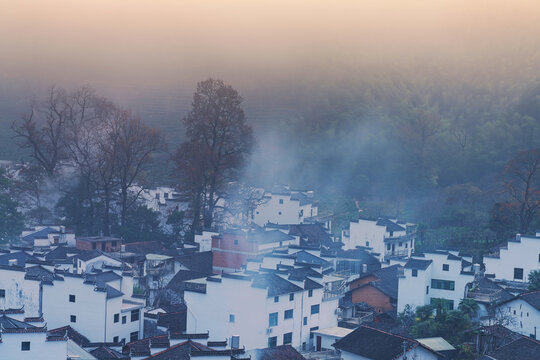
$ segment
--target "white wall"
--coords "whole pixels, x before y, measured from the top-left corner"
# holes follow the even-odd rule
[[[507,326],[511,330],[528,337],[536,333],[536,340],[540,340],[540,311],[537,310],[525,301],[521,299],[516,299],[500,306],[500,308],[503,314],[508,313],[513,319],[512,323]]]
[[[540,238],[521,235],[521,242],[508,242],[507,247],[500,249],[500,254],[499,258],[484,256],[484,262],[486,270],[486,274],[494,274],[497,279],[527,282],[529,273],[533,270],[540,270]],[[514,279],[514,268],[523,268],[523,280]]]
[[[2,333],[2,340],[0,343],[0,359],[12,360],[34,360],[38,359],[47,360],[65,360],[67,356],[67,341],[46,341],[46,332],[37,332],[35,333]],[[30,341],[30,351],[21,351],[21,342]]]
[[[188,309],[187,332],[204,332],[209,331],[212,339],[219,340],[230,339],[234,335],[240,336],[240,346],[244,346],[248,349],[263,348],[268,347],[268,338],[276,336],[278,346],[283,344],[283,335],[292,331],[292,346],[299,347],[305,342],[307,347],[309,343],[310,328],[315,327],[323,328],[337,326],[337,316],[334,312],[338,305],[338,299],[322,303],[323,289],[314,289],[312,297],[308,297],[308,291],[296,292],[292,301],[289,299],[290,294],[281,295],[278,302],[274,302],[274,297],[267,297],[267,290],[250,287],[252,281],[223,278],[221,283],[208,281],[206,294],[191,292],[185,292],[184,296]],[[269,327],[269,314],[278,312],[278,325]],[[293,309],[293,319],[284,319],[285,311]],[[311,314],[311,306],[319,304],[320,309],[318,314]],[[235,323],[229,322],[229,314],[235,315]],[[304,316],[307,321],[304,326]]]
[[[258,205],[254,211],[253,216],[253,222],[259,226],[263,226],[269,222],[277,224],[300,224],[305,220],[303,219],[318,215],[318,209],[312,204],[306,204],[300,207],[300,202],[297,200],[291,200],[291,195],[265,193],[265,201]],[[284,203],[280,204],[280,199]]]
[[[4,298],[0,298],[0,307],[3,309],[17,309],[24,306],[25,316],[30,317],[37,317],[41,316],[40,309],[40,282],[33,280],[24,280],[25,272],[21,271],[6,269],[0,269],[0,289],[5,289],[6,297]]]
[[[409,304],[413,307],[421,306],[429,304],[431,298],[441,298],[453,301],[453,306],[456,310],[460,301],[464,298],[467,284],[474,280],[474,275],[465,274],[461,274],[461,260],[447,260],[448,255],[438,254],[426,253],[424,258],[418,258],[424,260],[433,260],[432,264],[425,270],[418,270],[418,277],[412,277],[412,269],[404,268],[404,277],[399,277],[398,290],[398,305],[397,312],[404,311],[405,305]],[[454,281],[454,290],[436,289],[432,289],[432,279]],[[449,271],[443,271],[443,264],[449,265]],[[429,285],[429,289],[426,289]]]

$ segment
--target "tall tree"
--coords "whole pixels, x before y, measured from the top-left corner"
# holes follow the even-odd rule
[[[137,193],[130,197],[129,191],[149,164],[152,153],[164,149],[165,144],[157,130],[150,128],[143,124],[140,118],[136,117],[128,110],[122,110],[115,126],[116,138],[116,170],[120,195],[120,219],[121,227],[125,226],[127,210],[137,201],[139,193]]]
[[[253,133],[251,128],[246,122],[245,115],[241,105],[243,100],[235,89],[221,80],[209,79],[198,83],[193,99],[192,108],[183,121],[185,126],[188,139],[179,149],[176,157],[180,178],[188,180],[179,184],[182,190],[192,192],[196,198],[192,198],[193,218],[192,231],[200,231],[200,217],[202,217],[204,228],[210,228],[213,223],[214,210],[218,201],[222,198],[228,183],[237,179],[241,168],[253,144]]]
[[[74,105],[70,96],[63,88],[51,87],[48,91],[46,100],[41,102],[32,101],[30,112],[24,115],[20,119],[13,122],[11,127],[15,134],[15,138],[18,145],[22,148],[30,150],[32,158],[43,167],[49,177],[52,177],[61,161],[65,159],[64,144],[64,139],[67,122],[72,114],[71,110]]]
[[[528,232],[530,224],[538,213],[540,208],[540,149],[532,149],[519,152],[516,156],[507,163],[504,172],[504,179],[503,188],[505,192],[510,198],[513,203],[519,223],[519,229],[520,233],[525,234]]]

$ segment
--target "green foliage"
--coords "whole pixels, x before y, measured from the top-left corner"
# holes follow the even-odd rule
[[[10,196],[9,189],[11,184],[9,180],[5,175],[4,171],[0,171],[0,243],[5,243],[18,237],[21,233],[24,227],[24,216],[18,209],[18,203]]]
[[[125,242],[159,241],[164,241],[166,237],[161,228],[159,217],[159,213],[153,211],[142,205],[133,206],[127,211],[125,224],[123,228],[116,224],[117,228],[113,227],[113,233],[117,234],[122,236]]]
[[[540,271],[538,270],[532,270],[528,275],[529,286],[528,287],[529,290],[540,290]]]
[[[175,209],[167,218],[166,224],[171,226],[173,238],[176,240],[180,240],[186,233],[189,229],[188,222],[185,216],[185,212]]]
[[[445,309],[444,302],[434,300],[434,304],[418,307],[416,310],[416,323],[411,328],[411,333],[415,338],[432,337],[442,337],[454,345],[460,344],[466,339],[466,331],[470,329],[472,325],[469,313],[461,310],[449,310]],[[475,306],[467,302],[465,303],[469,308],[466,310],[468,311]]]

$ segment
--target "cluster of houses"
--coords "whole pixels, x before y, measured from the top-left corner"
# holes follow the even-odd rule
[[[527,274],[540,268],[540,233],[534,236],[518,235],[478,264],[470,255],[451,250],[439,250],[421,253],[415,251],[416,225],[390,218],[362,219],[352,222],[339,239],[330,234],[331,223],[319,214],[311,192],[281,188],[261,192],[261,200],[247,216],[249,222],[195,235],[194,242],[175,247],[152,241],[132,243],[113,237],[80,237],[61,226],[41,226],[23,231],[19,243],[0,251],[0,359],[306,359],[316,355],[320,359],[416,359],[421,360],[452,359],[458,350],[443,338],[413,338],[398,320],[398,313],[437,302],[447,309],[457,309],[462,299],[473,299],[481,306],[476,315],[477,335],[471,341],[484,360],[538,359],[540,352],[540,291],[528,291]],[[165,187],[146,195],[149,206],[170,211],[178,201],[177,194]]]

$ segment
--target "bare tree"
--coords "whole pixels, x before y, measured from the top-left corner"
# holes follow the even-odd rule
[[[13,122],[11,127],[15,134],[15,138],[18,145],[22,148],[30,150],[32,158],[41,165],[49,177],[52,177],[61,161],[65,159],[64,144],[65,127],[70,115],[70,98],[65,90],[55,87],[51,87],[48,92],[47,99],[42,102],[32,101],[30,112],[24,115],[20,119]]]
[[[125,226],[126,213],[129,207],[135,203],[138,198],[139,192],[129,199],[129,190],[139,178],[149,163],[152,153],[165,149],[165,145],[158,131],[145,126],[139,118],[134,116],[127,110],[123,110],[117,119],[117,123],[115,127],[116,137],[116,171],[120,193],[121,217],[121,226]]]
[[[528,232],[529,226],[532,221],[539,211],[540,207],[540,149],[532,149],[519,152],[513,159],[508,162],[504,170],[504,175],[505,179],[503,185],[504,192],[512,199],[520,225],[519,232],[525,234]]]

